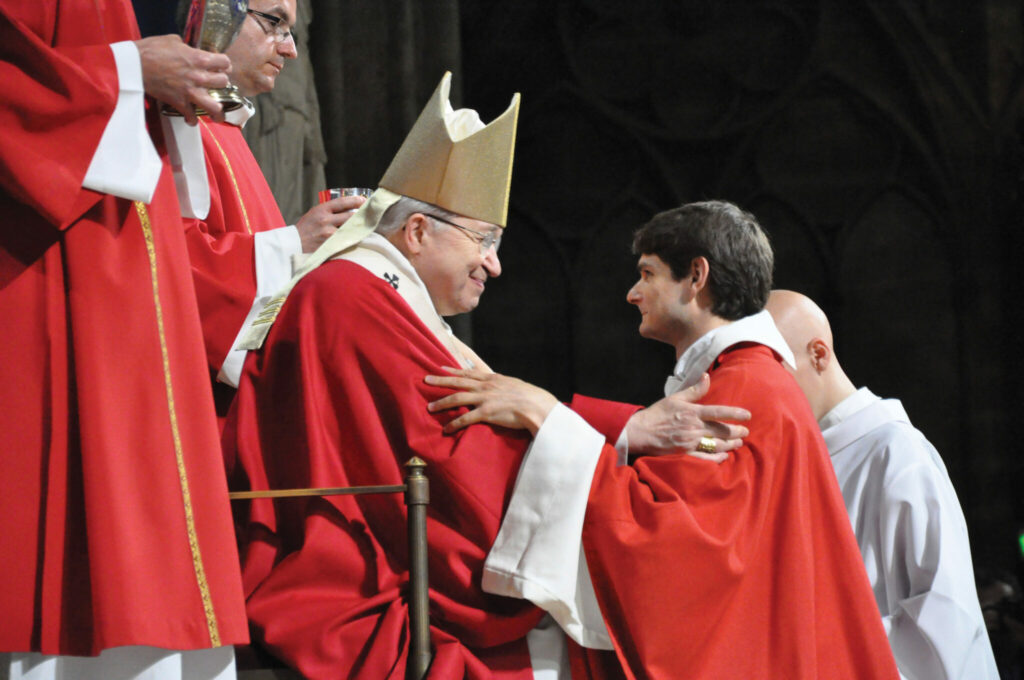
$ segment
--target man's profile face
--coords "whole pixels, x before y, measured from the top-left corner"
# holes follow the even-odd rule
[[[270,20],[253,14],[247,14],[238,36],[225,52],[231,60],[230,79],[239,89],[243,96],[251,96],[272,90],[278,75],[283,68],[286,59],[295,59],[297,53],[293,39],[289,38],[279,42],[275,40],[275,29]],[[292,27],[296,20],[296,0],[250,0],[249,9],[282,19],[279,30]]]
[[[422,252],[415,258],[414,267],[423,281],[439,314],[443,316],[449,316],[470,311],[478,305],[488,278],[500,275],[501,267],[496,250],[491,248],[482,254],[478,236],[458,228],[431,220],[433,224],[424,240]],[[460,216],[450,221],[483,235],[500,230],[495,224]],[[433,226],[441,226],[437,231]]]
[[[627,301],[637,307],[641,314],[639,332],[641,336],[674,345],[686,332],[686,309],[684,303],[684,295],[687,282],[675,280],[668,264],[655,254],[644,254],[639,259],[637,267],[640,278],[627,294]]]

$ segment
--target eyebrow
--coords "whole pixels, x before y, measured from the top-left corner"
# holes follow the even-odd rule
[[[294,24],[289,24],[285,9],[282,4],[276,4],[265,10],[261,10],[263,13],[272,15],[280,19],[284,24],[290,28],[294,26]]]

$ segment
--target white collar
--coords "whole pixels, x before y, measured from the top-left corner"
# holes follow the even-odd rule
[[[837,425],[880,399],[867,388],[862,387],[835,406],[818,421],[819,426],[822,431]]]
[[[899,422],[912,427],[907,413],[898,399],[882,399],[863,388],[841,403],[840,413],[836,414],[834,408],[827,416],[837,415],[842,417],[828,423],[827,428],[822,429],[822,435],[830,455],[834,457],[848,447],[885,424]]]
[[[450,334],[454,336],[450,326],[436,310],[433,304],[427,288],[407,257],[385,237],[376,232],[372,232],[360,242],[359,246],[377,252],[393,263],[400,273],[406,277],[422,291],[423,303],[437,319],[445,330]],[[341,253],[330,259],[338,259],[345,253]]]
[[[766,310],[757,313],[711,330],[688,347],[679,358],[673,373],[666,381],[665,394],[669,395],[696,384],[701,376],[721,353],[733,345],[743,342],[753,342],[764,345],[778,353],[786,363],[795,369],[795,357],[776,327],[772,318]]]

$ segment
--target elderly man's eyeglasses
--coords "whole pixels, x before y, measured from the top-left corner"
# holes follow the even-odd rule
[[[246,9],[247,13],[253,17],[268,36],[272,36],[275,43],[282,43],[291,38],[295,42],[295,37],[291,32],[284,19],[280,17],[270,14],[251,9]]]
[[[500,228],[494,230],[485,234],[437,216],[428,214],[427,217],[455,227],[466,233],[468,237],[478,243],[482,255],[486,255],[492,246],[496,254],[501,244],[502,233]],[[469,234],[475,235],[479,240],[473,236],[469,236]]]

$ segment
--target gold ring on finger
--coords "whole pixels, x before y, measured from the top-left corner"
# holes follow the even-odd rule
[[[716,450],[716,444],[713,438],[706,436],[702,436],[699,443],[696,448],[698,451],[706,453],[714,453]]]

